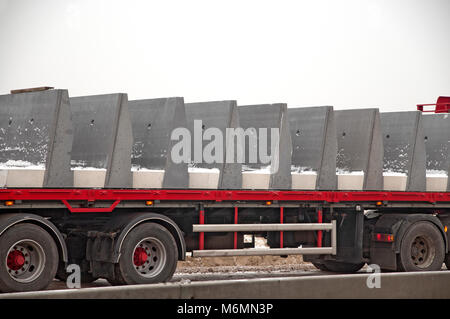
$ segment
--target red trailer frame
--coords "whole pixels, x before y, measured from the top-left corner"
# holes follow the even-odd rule
[[[423,203],[431,206],[439,204],[450,204],[450,192],[401,192],[379,191],[276,191],[254,190],[177,190],[173,189],[169,190],[160,189],[156,190],[132,189],[30,189],[0,189],[0,199],[5,206],[13,208],[21,204],[17,201],[53,201],[63,203],[71,213],[104,213],[111,212],[122,202],[133,201],[152,202],[149,206],[171,201],[192,202],[263,202],[270,205],[280,202],[292,203],[299,202],[318,202],[334,204],[343,203],[371,203],[378,206],[383,206],[393,203]],[[114,201],[109,207],[95,207],[95,202]],[[91,207],[81,207],[85,204],[76,207],[69,201],[84,201]]]

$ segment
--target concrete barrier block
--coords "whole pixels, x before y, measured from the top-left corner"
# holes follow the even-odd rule
[[[106,169],[89,169],[77,168],[73,170],[74,174],[74,187],[85,188],[101,188],[105,187],[105,182],[107,171]]]
[[[341,178],[341,186],[346,179],[345,187],[352,187],[348,184],[352,181],[359,182],[359,178],[350,175],[353,172],[364,172],[364,178],[362,190],[383,190],[383,178],[382,174],[383,162],[383,147],[380,124],[380,115],[378,109],[357,109],[353,110],[334,111],[337,131],[338,150],[336,167],[338,171],[344,172],[351,177],[346,178]],[[354,189],[359,189],[359,184],[355,184]]]
[[[171,154],[172,148],[177,141],[171,140],[171,135],[174,129],[181,127],[186,127],[186,118],[184,101],[182,97],[151,99],[129,101],[129,107],[131,118],[134,139],[133,148],[132,163],[133,167],[138,169],[142,168],[156,172],[162,170],[164,171],[162,183],[159,187],[168,188],[187,188],[189,183],[188,168],[188,163],[183,162],[179,163],[173,160]],[[135,173],[135,177],[142,181],[142,177],[149,174],[147,172],[138,177]],[[148,182],[154,187],[159,183]],[[139,182],[141,186],[146,184]]]
[[[306,173],[297,173],[293,172],[292,174],[291,172],[292,180],[292,189],[295,190],[312,190],[316,189],[317,185],[317,174],[316,172]]]
[[[110,299],[179,299],[178,305],[184,303],[183,299],[201,301],[189,303],[193,305],[203,302],[202,299],[226,300],[230,303],[237,299],[337,299],[339,304],[343,298],[360,299],[450,299],[450,275],[448,271],[396,272],[377,274],[376,279],[382,284],[377,288],[367,285],[368,282],[374,282],[374,274],[364,271],[354,274],[332,274],[322,273],[315,275],[311,273],[305,273],[295,276],[290,276],[267,278],[234,279],[184,282],[186,281],[141,285],[131,285],[107,287],[98,287],[75,289],[50,290],[34,292],[10,293],[4,293],[0,295],[0,299]]]
[[[384,153],[384,158],[383,169],[385,174],[398,173],[406,174],[407,178],[406,191],[426,191],[426,153],[422,123],[422,117],[420,112],[412,111],[414,112],[401,112],[381,113],[381,123],[383,135]]]
[[[37,168],[33,169],[20,168],[16,169],[12,168],[8,170],[7,177],[6,186],[9,187],[23,188],[30,187],[39,187],[39,188],[43,187],[44,183],[45,174],[45,170]]]
[[[219,185],[220,173],[219,169],[209,169],[189,168],[189,188],[206,189],[217,189]]]
[[[242,172],[242,188],[245,189],[269,189],[270,187],[270,183],[271,175],[270,171],[266,170],[267,171],[261,170],[256,170],[254,171],[246,171]]]
[[[450,181],[448,178],[450,170],[450,114],[446,113],[438,114],[422,115],[422,120],[423,130],[426,152],[426,164],[427,186],[427,191],[450,191]],[[447,181],[446,187],[442,189],[442,182]]]
[[[246,166],[252,169],[260,169],[270,164],[270,178],[269,189],[291,189],[292,183],[291,171],[292,155],[292,145],[286,104],[267,104],[263,105],[239,106],[239,118],[241,127],[245,130],[251,130],[257,134],[257,143],[246,145],[245,150]],[[261,156],[261,143],[265,144],[267,148],[267,153],[262,155],[267,156],[270,162],[266,162]],[[255,164],[251,162],[249,156],[250,152],[258,154]],[[278,136],[275,136],[276,140],[272,142],[271,128],[278,130]],[[262,129],[266,129],[266,136],[262,135]],[[274,147],[272,150],[272,143]]]
[[[161,188],[163,187],[163,183],[165,172],[164,170],[136,170],[138,171],[133,171],[133,188]]]
[[[32,167],[38,167],[43,170],[44,175],[42,184],[35,187],[71,187],[73,183],[73,177],[70,167],[70,154],[72,146],[73,132],[68,94],[67,90],[50,90],[46,91],[4,95],[0,96],[0,163],[2,167],[11,168],[27,166]],[[23,182],[14,182],[14,184],[23,184]],[[37,185],[35,180],[32,185]],[[14,172],[12,176],[18,176]]]
[[[387,173],[383,175],[384,181],[384,190],[391,191],[405,191],[407,187],[407,180],[408,178],[406,174],[396,173],[398,174],[391,174]]]
[[[239,127],[239,115],[237,110],[236,101],[216,101],[212,102],[208,102],[190,103],[186,104],[186,112],[187,124],[192,136],[192,152],[191,150],[192,161],[196,168],[218,169],[220,171],[218,189],[240,189],[242,185],[242,164],[236,160],[236,155],[232,156],[230,154],[237,154],[238,150],[241,146],[236,140],[227,138],[227,129],[234,129]],[[223,151],[221,155],[217,155],[217,160],[209,163],[203,157],[203,151],[208,149],[208,145],[214,141],[221,144],[217,147]],[[215,136],[208,139],[201,138],[206,135],[213,134],[217,130],[221,133],[222,139],[216,141]],[[194,124],[196,120],[201,122],[201,126],[196,127]],[[233,159],[227,161],[227,156]],[[214,154],[219,150],[216,147]]]
[[[76,97],[70,99],[72,113],[72,117],[75,129],[72,153],[72,167],[106,169],[106,173],[104,187],[111,188],[128,188],[132,187],[131,157],[133,140],[130,117],[128,109],[128,100],[126,94],[107,94],[105,95],[100,95]]]
[[[0,187],[6,187],[7,181],[8,170],[0,170]]]
[[[427,174],[426,181],[426,191],[431,192],[443,192],[447,191],[448,180],[448,176],[428,176]]]
[[[337,186],[336,166],[337,146],[336,129],[333,111],[333,107],[329,106],[313,107],[288,108],[288,114],[292,145],[292,189],[299,189],[335,190]],[[315,177],[316,185],[311,188],[312,175],[307,176],[297,175],[304,171],[311,172],[315,172]],[[308,181],[306,185],[301,185],[300,181]]]
[[[349,174],[339,174],[337,175],[338,179],[338,190],[363,190],[364,188],[365,175],[364,172],[358,172],[356,171]]]

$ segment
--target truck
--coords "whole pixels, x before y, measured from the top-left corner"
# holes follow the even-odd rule
[[[450,166],[450,97],[440,97],[436,103],[417,105],[417,111],[382,113],[374,108],[336,111],[331,107],[288,108],[284,103],[238,107],[235,101],[187,103],[181,98],[128,101],[126,93],[71,98],[67,91],[44,87],[16,91],[0,96],[0,167],[0,292],[35,291],[45,289],[54,279],[67,280],[67,266],[77,264],[84,284],[102,277],[113,285],[148,284],[169,281],[174,274],[178,261],[185,260],[187,252],[195,257],[274,255],[279,256],[300,255],[320,270],[341,273],[357,272],[366,264],[375,264],[385,271],[435,271],[450,266],[448,227],[450,223],[450,182],[447,177]],[[226,145],[230,145],[228,128],[242,128],[244,142],[252,139],[252,128],[276,128],[278,133],[272,134],[269,148],[272,152],[269,171],[264,160],[248,161],[249,150],[242,147],[243,162],[221,162],[181,161],[174,159],[173,150],[178,145],[173,133],[175,128],[185,128],[188,133],[200,132],[204,138],[209,128],[218,128]],[[244,242],[244,235],[265,237],[270,248],[263,249]],[[197,145],[186,144],[194,155],[196,147],[203,151],[211,139],[199,139]],[[233,155],[240,155],[238,142]],[[261,133],[254,141],[263,140]]]

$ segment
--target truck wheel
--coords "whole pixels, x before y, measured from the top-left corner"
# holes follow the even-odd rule
[[[443,239],[439,229],[429,222],[422,221],[424,222],[417,222],[410,226],[406,232],[400,244],[400,253],[398,254],[397,267],[399,271],[432,271],[441,270],[445,255],[445,247]]]
[[[38,226],[33,224],[18,224],[8,229],[0,238],[1,243],[0,252],[0,291],[5,292],[35,291],[44,289],[51,283],[55,276],[57,270],[59,257],[57,247],[53,239],[45,230]]]
[[[326,270],[329,271],[339,273],[354,273],[360,270],[365,264],[366,263],[354,263],[342,262],[331,260],[326,260],[322,262]]]
[[[108,281],[113,284],[145,284],[163,282],[170,280],[176,270],[178,250],[175,240],[169,231],[161,225],[153,223],[145,223],[134,228],[126,237],[122,245],[119,263],[115,265],[115,278]]]

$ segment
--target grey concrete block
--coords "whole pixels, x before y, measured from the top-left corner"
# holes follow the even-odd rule
[[[242,164],[234,160],[227,162],[227,152],[232,151],[236,156],[239,146],[236,140],[232,144],[229,138],[227,140],[227,129],[233,129],[239,127],[239,115],[237,111],[236,101],[218,101],[214,102],[208,102],[190,103],[186,104],[186,112],[187,124],[192,136],[192,149],[191,154],[194,167],[211,169],[216,168],[220,170],[218,189],[240,189],[242,185],[242,176],[241,171]],[[209,140],[195,141],[195,139],[199,139],[209,129],[217,128],[221,133],[223,138],[222,143],[222,156],[218,156],[220,162],[206,163],[203,158],[196,158],[195,154],[200,155],[207,145],[213,142]],[[203,125],[198,132],[195,132],[194,123],[195,120],[201,120]]]
[[[186,127],[186,117],[183,97],[175,97],[169,98],[152,99],[129,101],[129,110],[131,115],[131,119],[134,139],[133,148],[132,165],[140,168],[144,168],[154,170],[164,170],[164,175],[162,185],[163,188],[187,188],[189,183],[188,171],[188,167],[187,163],[177,163],[172,159],[171,152],[173,146],[177,141],[171,140],[171,134],[173,130],[179,127]]]
[[[270,164],[272,173],[270,177],[269,189],[291,189],[292,183],[291,171],[292,155],[292,143],[286,104],[265,104],[259,105],[239,106],[240,125],[244,130],[251,129],[256,129],[258,141],[258,146],[246,144],[245,150],[246,158],[246,165],[251,168],[259,169],[269,164],[261,162],[261,156],[257,156],[256,164],[249,161],[250,146],[254,147],[251,151],[255,154],[259,154],[260,150],[260,141],[267,142],[267,154],[262,155],[271,155],[271,162]],[[272,150],[272,146],[271,128],[279,129],[279,135],[278,140],[273,144],[279,151]],[[267,138],[260,135],[260,128],[267,128]]]
[[[362,188],[364,190],[383,190],[383,177],[382,173],[383,163],[383,147],[380,123],[380,115],[378,109],[356,109],[354,110],[343,110],[334,112],[336,123],[338,147],[337,164],[337,169],[348,172],[360,171],[364,171],[364,178]]]
[[[391,273],[375,274],[362,271],[355,274],[339,274],[321,273],[317,275],[307,272],[303,275],[294,277],[285,277],[217,280],[211,281],[174,282],[154,284],[72,289],[50,290],[35,292],[9,293],[0,294],[0,299],[64,299],[160,299],[215,299],[219,300],[232,299],[254,299],[340,299],[344,298],[361,299],[435,299],[450,298],[450,291],[448,287],[450,283],[450,273],[446,271]]]
[[[312,107],[288,108],[288,114],[292,145],[292,166],[303,170],[316,172],[317,176],[315,185],[315,189],[322,190],[335,190],[337,186],[336,166],[337,146],[336,129],[332,105],[322,107]]]
[[[112,94],[89,96],[75,97],[70,99],[72,113],[72,117],[75,129],[72,153],[72,167],[86,167],[102,168],[106,169],[105,187],[118,188],[130,188],[132,185],[131,162],[131,158],[133,139],[130,118],[128,108],[128,103],[127,94]]]
[[[381,113],[381,125],[383,134],[384,156],[383,170],[386,172],[395,172],[407,174],[407,180],[406,191],[426,191],[426,153],[422,123],[422,117],[421,112],[413,111],[411,112],[401,112]]]
[[[47,91],[5,95],[0,96],[0,163],[15,162],[27,162],[24,164],[45,168],[42,187],[71,187],[73,183],[73,174],[70,169],[70,154],[72,146],[73,132],[68,94],[67,90],[51,90]]]
[[[424,136],[426,151],[426,167],[427,171],[445,172],[448,176],[450,172],[450,114],[438,114],[422,115],[422,121],[424,132]],[[450,191],[450,179],[447,178],[447,191]]]

